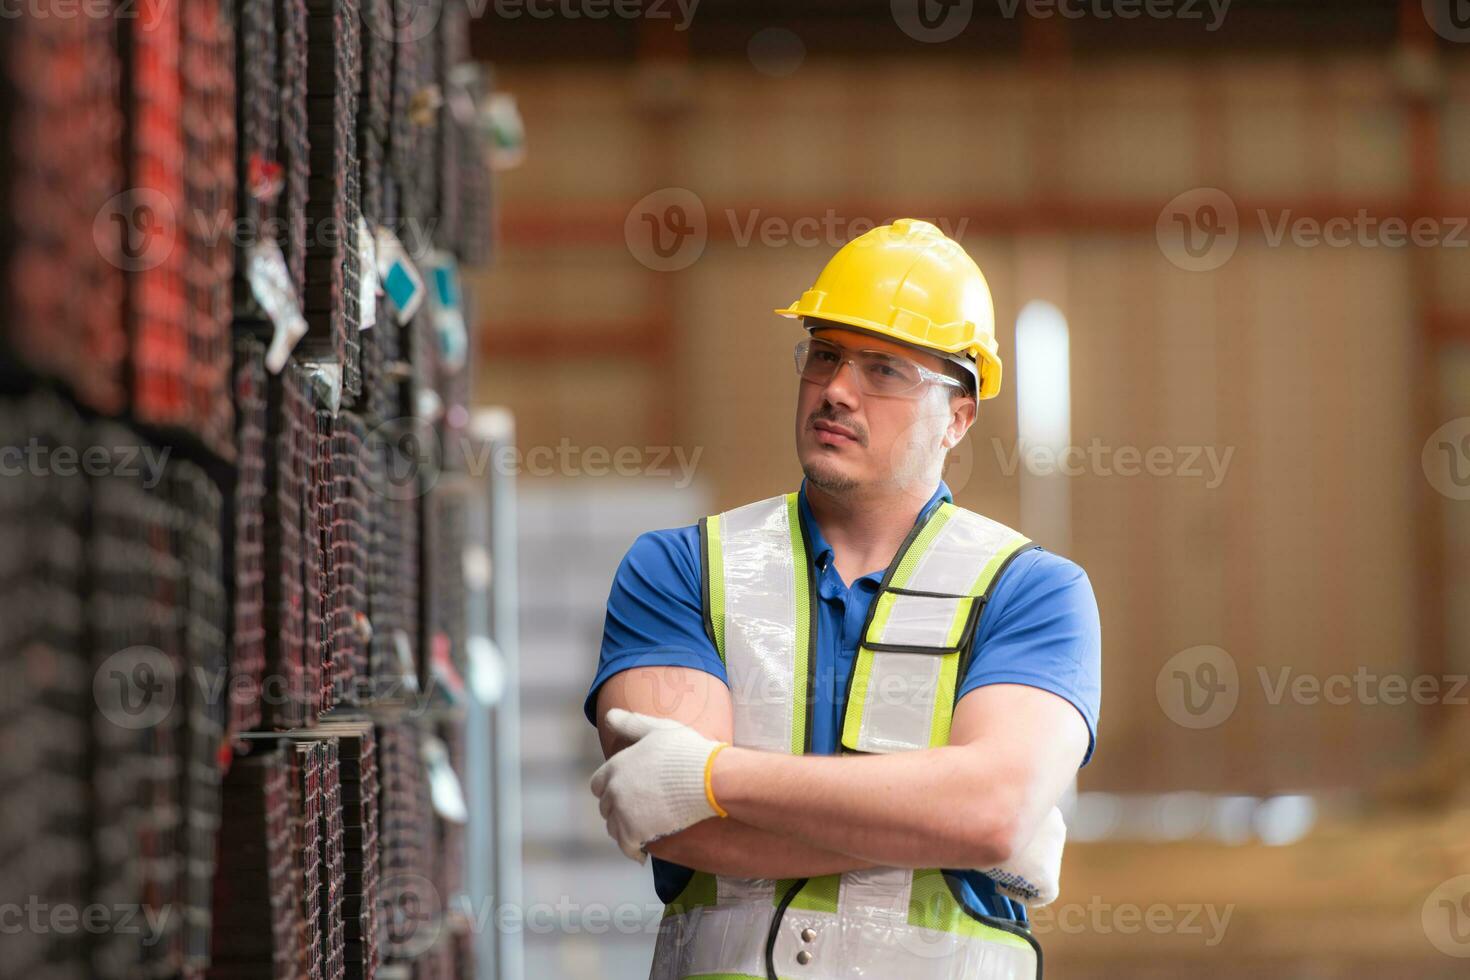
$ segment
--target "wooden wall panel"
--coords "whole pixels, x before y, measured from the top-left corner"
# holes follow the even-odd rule
[[[1410,761],[1419,742],[1418,711],[1381,705],[1269,704],[1257,668],[1315,675],[1413,673],[1417,655],[1416,508],[1422,505],[1414,336],[1420,316],[1404,248],[1268,245],[1256,214],[1244,211],[1237,254],[1213,273],[1185,272],[1167,261],[1146,218],[1190,185],[1221,183],[1244,203],[1392,202],[1406,194],[1405,122],[1388,67],[1360,57],[1302,60],[1268,57],[1195,64],[1174,59],[1086,68],[1043,87],[1019,64],[880,62],[867,71],[812,59],[794,76],[774,81],[740,66],[695,67],[684,111],[668,116],[670,156],[652,161],[648,112],[626,72],[506,72],[505,83],[522,97],[533,164],[503,184],[506,215],[618,222],[635,199],[671,181],[699,192],[717,223],[728,206],[878,220],[930,202],[955,201],[971,219],[962,237],[993,285],[1003,357],[1014,356],[1014,316],[1032,296],[1024,293],[1017,231],[1030,203],[1081,202],[1077,227],[1021,229],[1061,234],[1072,351],[1074,444],[1169,452],[1170,473],[1127,477],[1093,467],[1074,478],[1071,553],[1090,573],[1103,612],[1105,663],[1102,746],[1081,782],[1085,789],[1275,792],[1361,783]],[[648,410],[673,385],[674,442],[703,453],[698,475],[715,506],[724,507],[795,486],[801,477],[791,445],[796,381],[788,361],[800,328],[769,313],[801,293],[839,243],[742,246],[717,232],[691,268],[656,274],[631,261],[618,227],[576,228],[577,247],[503,245],[501,270],[485,281],[488,360],[480,395],[516,407],[526,439],[637,444],[653,429]],[[525,330],[543,311],[589,330],[631,328],[669,311],[670,363],[495,361],[496,317]],[[1226,649],[1240,670],[1239,706],[1224,724],[1195,732],[1170,722],[1154,691],[1160,669],[1176,652],[1206,643]],[[1019,519],[1018,474],[1006,471],[1017,426],[1013,370],[1001,398],[987,404],[954,469],[960,502],[1012,523]],[[1176,470],[1206,449],[1231,456],[1220,484]],[[1470,306],[1454,257],[1437,258],[1446,300]],[[1463,137],[1446,128],[1447,167],[1470,174]],[[1218,103],[1218,132],[1196,113]],[[1013,207],[1005,228],[983,224]],[[1453,95],[1446,124],[1466,111]]]

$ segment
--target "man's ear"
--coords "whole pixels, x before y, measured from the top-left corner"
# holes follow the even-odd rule
[[[977,416],[978,409],[977,400],[974,396],[966,394],[962,396],[950,396],[950,420],[945,439],[945,449],[951,449],[963,440],[968,430],[973,424]]]

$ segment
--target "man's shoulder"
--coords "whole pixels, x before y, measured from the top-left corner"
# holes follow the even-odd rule
[[[626,587],[638,583],[666,589],[691,584],[697,588],[700,580],[700,550],[698,524],[646,531],[638,535],[628,548],[617,571],[617,581]]]
[[[1091,582],[1085,570],[1075,561],[1039,546],[1031,546],[1018,553],[1002,572],[992,591],[990,603],[996,615],[1003,615],[1002,611],[1017,612],[1044,607],[1055,613],[1063,607],[1090,614],[1096,619],[1096,602]]]

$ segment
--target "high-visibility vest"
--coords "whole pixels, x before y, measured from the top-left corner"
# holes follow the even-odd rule
[[[1041,976],[1041,951],[1027,928],[1011,920],[975,915],[960,902],[952,882],[938,869],[877,868],[797,880],[750,879],[696,872],[681,893],[664,908],[650,980],[768,980],[772,968],[779,980],[845,980],[859,976],[891,980],[1032,980]],[[920,750],[948,744],[957,684],[964,673],[981,609],[1005,565],[1032,542],[1003,524],[943,501],[900,547],[871,606],[845,699],[840,745],[845,752],[880,753]],[[812,671],[816,668],[817,585],[795,492],[740,507],[700,521],[705,626],[725,665],[733,703],[733,744],[773,752],[810,753]]]

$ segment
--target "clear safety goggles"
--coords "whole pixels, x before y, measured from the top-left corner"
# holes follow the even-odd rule
[[[881,350],[853,350],[816,338],[807,338],[797,344],[795,350],[795,366],[802,380],[824,385],[828,384],[844,364],[852,363],[859,390],[868,395],[908,397],[917,397],[926,383],[937,383],[965,390],[965,385],[957,379],[928,369],[901,355]]]

